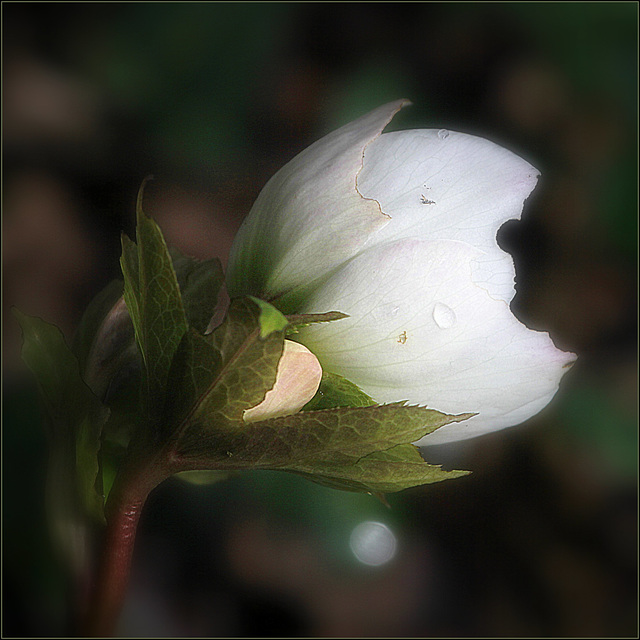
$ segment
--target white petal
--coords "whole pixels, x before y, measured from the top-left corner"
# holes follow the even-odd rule
[[[254,422],[271,418],[295,414],[313,398],[319,386],[322,376],[322,369],[316,357],[304,345],[285,339],[283,353],[277,367],[276,382],[260,404],[244,412],[243,418],[245,422]]]
[[[464,422],[447,425],[423,439],[421,444],[436,444],[464,439],[520,423],[536,413],[551,400],[566,368],[575,356],[556,349],[547,333],[529,330],[515,318],[504,301],[495,299],[472,281],[472,264],[480,252],[465,242],[445,240],[434,241],[404,240],[374,247],[363,252],[331,276],[309,301],[303,312],[317,312],[332,308],[349,314],[349,318],[332,323],[311,326],[300,331],[300,340],[317,355],[324,369],[348,378],[379,402],[406,400],[452,414],[475,412],[480,414]]]
[[[539,172],[523,159],[487,140],[462,133],[432,130],[411,130],[384,134],[367,147],[362,171],[358,178],[358,188],[363,196],[377,200],[383,212],[391,217],[391,222],[369,239],[368,246],[407,237],[415,237],[427,240],[447,239],[467,242],[483,252],[474,263],[474,279],[495,297],[508,302],[513,298],[515,269],[511,257],[500,249],[496,242],[497,231],[507,220],[519,218],[526,198],[535,186]]]
[[[356,190],[357,173],[361,170],[365,148],[379,135],[393,116],[407,101],[400,100],[383,106],[326,136],[302,152],[275,174],[263,189],[236,237],[230,256],[227,283],[230,295],[253,294],[271,300],[309,283],[356,254],[370,234],[389,222],[376,201],[364,199]]]

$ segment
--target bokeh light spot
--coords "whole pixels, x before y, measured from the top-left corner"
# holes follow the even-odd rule
[[[395,556],[397,545],[397,541],[396,537],[389,527],[382,523],[373,521],[365,521],[356,526],[353,530],[350,537],[350,548],[357,559],[362,563],[371,566],[379,566],[387,563]]]

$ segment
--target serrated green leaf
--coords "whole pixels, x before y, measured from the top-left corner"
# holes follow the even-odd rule
[[[413,444],[401,444],[386,450],[377,451],[366,457],[369,459],[390,462],[401,462],[415,464],[420,464],[424,462],[423,458],[418,447]]]
[[[416,441],[442,425],[467,419],[473,414],[449,416],[427,408],[396,403],[357,408],[346,408],[301,412],[297,414],[248,424],[240,431],[224,433],[217,431],[210,434],[203,428],[200,432],[200,437],[193,440],[188,448],[182,448],[181,453],[185,456],[198,459],[210,468],[232,468],[297,469],[299,465],[325,465],[327,461],[341,465],[350,465],[373,452]],[[201,418],[205,425],[209,415],[202,413]]]
[[[195,328],[199,333],[204,333],[207,328],[216,308],[220,290],[224,282],[224,275],[221,263],[218,259],[202,261],[185,255],[173,247],[169,249],[180,290],[187,319],[190,327]]]
[[[123,235],[121,266],[125,280],[124,298],[133,323],[137,343],[144,364],[143,395],[147,414],[155,428],[162,420],[162,412],[171,364],[176,350],[188,328],[176,275],[169,252],[159,227],[143,213],[141,203],[142,189],[138,195],[137,216],[137,246]]]
[[[342,490],[375,493],[389,493],[420,485],[433,483],[468,475],[469,471],[443,471],[440,466],[429,464],[423,460],[417,447],[409,444],[395,446],[388,450],[375,452],[362,458],[352,465],[342,465],[329,462],[322,464],[316,462],[307,469],[300,465],[294,472],[320,484]]]
[[[176,354],[171,376],[174,386],[164,413],[172,424],[180,453],[199,449],[199,441],[221,439],[221,434],[244,429],[243,417],[244,411],[259,404],[274,384],[284,342],[284,327],[277,330],[278,323],[272,323],[274,315],[269,315],[267,324],[271,323],[272,331],[262,338],[265,328],[265,303],[259,306],[250,297],[232,300],[226,320],[210,336],[204,337],[193,331],[186,334]]]
[[[374,400],[353,383],[341,376],[328,372],[323,372],[321,383],[315,395],[301,411],[311,411],[329,409],[341,407],[362,407],[371,406],[377,404]]]
[[[38,318],[27,316],[14,309],[23,332],[22,357],[29,368],[35,375],[50,429],[51,443],[51,464],[59,477],[55,478],[57,485],[66,487],[66,495],[57,497],[66,502],[63,511],[75,511],[73,495],[79,502],[78,509],[101,521],[104,517],[102,497],[95,488],[99,472],[99,454],[101,430],[108,417],[108,410],[96,397],[81,377],[77,358],[68,347],[58,328]]]

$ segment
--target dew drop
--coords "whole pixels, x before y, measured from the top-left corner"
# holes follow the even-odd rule
[[[433,318],[438,327],[442,329],[447,329],[453,327],[457,320],[455,313],[449,306],[439,302],[435,304],[433,311]]]
[[[442,129],[438,131],[438,137],[443,140],[449,137],[449,131],[445,129]]]
[[[396,306],[392,308],[390,313],[392,314],[390,315],[396,317],[399,311],[399,307],[397,306]]]

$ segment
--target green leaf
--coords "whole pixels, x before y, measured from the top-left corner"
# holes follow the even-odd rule
[[[341,465],[328,461],[323,464],[313,463],[307,471],[302,464],[296,468],[295,472],[317,483],[334,488],[349,491],[358,491],[372,493],[391,493],[415,486],[443,481],[468,475],[469,471],[445,471],[439,466],[429,464],[424,461],[417,447],[409,444],[395,446],[388,450],[375,452],[362,458],[352,465]]]
[[[112,411],[103,433],[109,439],[124,445],[128,442],[133,425],[139,422],[140,355],[136,343],[132,321],[122,298],[124,284],[119,279],[110,283],[90,304],[84,314],[74,339],[74,350],[79,359],[83,376],[96,395],[104,400]],[[184,255],[171,247],[169,251],[173,264],[189,323],[201,333],[206,329],[215,309],[219,290],[224,278],[219,260],[201,261]],[[127,252],[129,270],[134,273],[133,280],[137,283],[139,267],[137,247],[125,239],[131,250]]]
[[[278,362],[282,354],[286,322],[278,311],[266,303],[257,303],[252,297],[232,300],[226,320],[210,336],[204,337],[192,330],[184,338],[176,355],[171,375],[173,389],[164,412],[172,424],[181,454],[199,450],[202,442],[217,441],[222,435],[245,428],[243,417],[244,411],[259,404],[275,383]]]
[[[51,445],[51,463],[56,472],[53,477],[57,485],[64,487],[65,494],[55,498],[69,502],[62,510],[75,511],[73,495],[79,500],[79,509],[102,521],[104,517],[102,496],[97,492],[96,483],[99,472],[99,455],[101,431],[109,412],[84,382],[80,374],[78,360],[67,346],[60,330],[38,318],[27,316],[13,309],[23,331],[23,359],[36,378],[50,427]]]
[[[142,321],[141,315],[140,300],[139,256],[137,245],[124,232],[121,236],[122,252],[120,262],[125,284],[123,293],[127,308],[135,327],[141,325]]]
[[[218,259],[203,261],[187,256],[173,247],[169,249],[180,290],[186,315],[189,325],[201,333],[205,332],[215,311],[221,287],[224,283],[224,275],[221,263]]]
[[[417,440],[443,425],[469,418],[472,414],[449,416],[434,410],[416,406],[406,406],[403,402],[359,408],[344,408],[301,412],[297,414],[248,424],[240,431],[223,432],[216,430],[209,433],[201,428],[198,438],[192,440],[189,447],[180,450],[184,456],[199,459],[204,468],[235,468],[239,469],[258,468],[308,471],[316,465],[322,469],[326,464],[351,465],[373,452],[386,450],[399,444],[406,444]],[[199,418],[205,426],[210,416],[204,411]]]
[[[287,324],[283,316],[273,307],[267,303],[252,297],[232,299],[226,319],[209,337],[210,341],[220,352],[224,362],[230,362],[233,357],[251,343],[255,343],[258,337],[263,339],[269,335],[269,327],[276,333],[282,333]]]
[[[206,404],[209,396],[215,389],[216,377],[222,374],[222,357],[219,350],[207,339],[191,328],[183,338],[175,355],[169,377],[173,385],[168,391],[163,412],[165,419],[162,429],[165,438],[172,436],[179,441],[182,434],[194,420],[201,405]],[[212,413],[217,407],[211,407]]]
[[[302,410],[307,411],[328,409],[340,407],[364,407],[374,405],[377,403],[353,383],[339,375],[328,372],[323,372],[321,383],[315,395]]]
[[[188,327],[176,275],[169,252],[159,227],[142,212],[142,188],[138,196],[137,213],[137,246],[124,235],[122,241],[123,252],[120,260],[125,281],[124,298],[134,326],[136,340],[144,365],[143,396],[147,414],[151,422],[156,428],[162,420],[162,409],[169,379],[169,372],[174,355]]]

